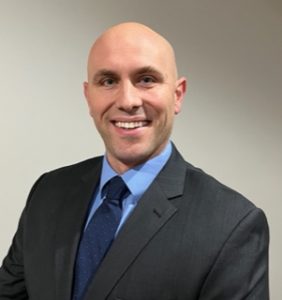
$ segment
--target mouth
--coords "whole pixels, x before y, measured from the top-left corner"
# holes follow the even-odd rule
[[[113,123],[116,127],[128,130],[130,130],[145,127],[149,125],[149,121],[126,121],[128,122],[120,121],[114,121]]]

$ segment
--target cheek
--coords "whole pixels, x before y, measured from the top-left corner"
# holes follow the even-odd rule
[[[148,104],[152,106],[157,111],[163,111],[167,109],[170,105],[169,103],[170,103],[172,99],[166,90],[158,89],[151,89],[153,90],[148,90],[141,94],[141,98],[143,99],[143,102]]]
[[[88,99],[88,104],[89,112],[91,116],[91,117],[95,118],[95,111],[97,114],[97,109],[93,102],[94,101],[89,101]]]
[[[101,115],[105,109],[105,103],[106,103],[100,95],[96,93],[90,93],[88,98],[87,99],[89,110],[91,116],[96,119],[100,117],[98,116]]]
[[[166,93],[161,93],[163,94],[156,95],[156,96],[154,99],[154,106],[156,111],[160,114],[164,114],[170,117],[171,116],[172,116],[175,114],[176,106],[173,95]]]

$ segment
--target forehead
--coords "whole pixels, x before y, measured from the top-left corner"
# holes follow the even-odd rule
[[[146,37],[137,34],[123,35],[115,34],[117,35],[109,35],[98,40],[94,45],[90,53],[88,65],[88,69],[90,73],[96,72],[100,69],[109,69],[118,72],[127,71],[131,71],[134,69],[139,69],[145,66],[150,66],[164,73],[170,72],[170,66],[172,63],[172,58],[167,48],[159,41],[151,37]]]

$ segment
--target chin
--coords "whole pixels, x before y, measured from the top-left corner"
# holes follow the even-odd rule
[[[113,164],[114,161],[119,164],[126,166],[126,169],[136,166],[143,163],[159,153],[161,148],[162,148],[160,144],[157,148],[157,144],[152,145],[151,143],[129,143],[113,143],[107,148],[108,150],[109,157]]]
[[[121,152],[121,151],[116,152],[114,155],[115,159],[123,164],[129,168],[139,165],[151,158],[151,153],[146,151],[135,151],[132,149],[127,148],[129,149],[126,150]]]
[[[134,166],[144,162],[145,161],[150,157],[148,154],[144,153],[134,153],[131,151],[125,151],[125,152],[118,156],[117,156],[120,161],[127,165],[131,165]],[[127,152],[129,153],[126,153]]]

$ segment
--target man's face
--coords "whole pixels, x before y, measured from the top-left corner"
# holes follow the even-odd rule
[[[164,46],[153,42],[145,37],[136,38],[111,36],[101,40],[94,47],[90,56],[88,70],[89,74],[88,83],[84,83],[85,94],[89,105],[90,113],[93,118],[97,128],[103,139],[105,144],[108,161],[117,172],[121,173],[134,166],[143,162],[160,153],[168,141],[172,128],[174,115],[180,111],[181,103],[185,89],[185,79],[176,80],[176,69],[170,51]]]

